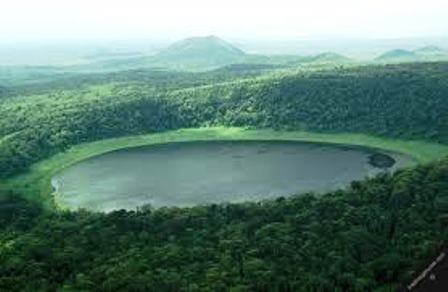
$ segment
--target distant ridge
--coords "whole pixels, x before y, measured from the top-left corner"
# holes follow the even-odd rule
[[[162,50],[157,56],[170,57],[186,57],[197,56],[204,53],[208,54],[212,53],[217,54],[225,54],[235,56],[240,56],[245,54],[242,50],[232,45],[228,42],[216,36],[212,35],[211,36],[201,37],[191,37],[177,42]]]
[[[337,53],[331,52],[326,52],[308,58],[309,61],[312,62],[323,62],[321,63],[328,62],[335,62],[340,63],[353,61],[351,59],[343,55]]]
[[[204,71],[213,70],[224,67],[227,70],[242,72],[261,70],[260,66],[269,67],[273,70],[298,66],[305,63],[312,66],[316,65],[318,66],[332,64],[344,64],[353,62],[355,61],[343,55],[331,52],[327,52],[312,56],[288,55],[263,55],[247,53],[228,42],[214,35],[202,37],[192,37],[184,39],[174,43],[159,51],[157,54],[148,56],[139,56],[127,58],[117,58],[98,64],[102,68],[114,66],[125,66],[130,64],[129,68],[138,67],[162,68],[170,70],[187,71]],[[258,65],[257,69],[253,68]]]
[[[427,46],[414,50],[415,53],[420,54],[443,54],[448,53],[439,47],[432,45],[428,45],[430,46]]]
[[[185,66],[194,65],[212,67],[223,66],[238,62],[239,61],[246,56],[245,52],[229,43],[215,36],[208,36],[204,37],[192,37],[177,42],[160,51],[156,56],[157,60],[169,63],[177,63],[181,65],[187,65]]]
[[[382,62],[392,63],[407,62],[420,62],[443,61],[448,61],[448,52],[438,47],[433,45],[428,46],[422,47],[412,51],[408,50],[398,49],[392,50],[385,53],[376,58],[375,61]]]
[[[314,55],[267,55],[247,53],[230,43],[214,35],[199,37],[190,37],[176,42],[159,51],[158,53],[149,55],[137,54],[116,54],[103,59],[97,59],[95,64],[99,70],[109,70],[113,68],[128,69],[145,67],[179,71],[200,72],[226,67],[223,71],[244,72],[266,69],[254,68],[255,64],[271,67],[270,71],[304,66],[317,67],[340,65],[353,65],[361,62],[345,55],[329,51]],[[369,61],[380,64],[411,62],[421,62],[448,61],[448,52],[434,45],[428,45],[414,50],[396,49],[388,51]]]
[[[395,60],[399,60],[412,59],[417,57],[417,55],[415,52],[407,50],[400,49],[396,49],[394,50],[388,51],[376,58],[376,60],[381,61]]]

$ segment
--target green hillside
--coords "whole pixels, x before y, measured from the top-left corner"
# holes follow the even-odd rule
[[[392,50],[384,53],[375,59],[378,61],[387,61],[391,62],[400,61],[414,61],[418,59],[418,55],[414,52],[406,50],[398,49],[394,50]]]
[[[225,1],[65,0],[0,0],[0,292],[435,292],[448,292],[448,0],[403,1],[307,0]]]
[[[227,42],[215,36],[208,36],[206,37],[194,37],[179,41],[160,51],[155,57],[155,62],[164,65],[174,66],[180,68],[196,67],[213,68],[240,62],[244,59],[245,53],[241,50]]]
[[[447,63],[422,63],[387,66],[373,66],[297,73],[293,72],[215,83],[212,79],[195,87],[188,79],[191,75],[180,75],[178,79],[186,82],[183,88],[176,82],[162,90],[164,75],[153,80],[143,79],[145,86],[140,86],[129,79],[126,84],[105,83],[86,87],[82,90],[52,91],[43,94],[26,96],[19,95],[6,99],[0,106],[0,136],[15,135],[0,144],[1,175],[5,177],[24,169],[34,162],[79,143],[120,136],[156,132],[172,129],[213,125],[302,130],[322,132],[339,132],[362,133],[391,138],[426,140],[441,143],[447,143],[448,108]]]
[[[208,58],[218,57],[229,58],[238,58],[246,53],[227,42],[215,36],[208,36],[206,37],[194,37],[182,40],[173,44],[159,52],[157,56],[160,58],[175,59]]]
[[[395,50],[389,51],[376,58],[375,60],[384,63],[416,62],[443,61],[448,60],[448,52],[445,51],[435,46],[427,46],[420,48],[413,51],[399,49]]]
[[[48,74],[27,77],[23,71],[17,73],[20,81],[3,85],[0,100],[0,291],[291,291],[390,291],[409,281],[417,268],[447,240],[448,165],[445,157],[448,143],[448,62],[442,62],[357,66],[334,66],[333,54],[320,58],[332,64],[319,67],[289,67],[289,56],[278,57],[286,64],[256,63],[259,56],[251,57],[254,63],[231,64],[206,72],[182,72],[148,68],[113,72],[79,72]],[[420,161],[416,166],[352,183],[346,188],[322,194],[310,193],[252,203],[208,205],[189,208],[162,208],[155,210],[149,206],[142,206],[137,210],[121,210],[105,214],[85,211],[63,211],[55,206],[49,179],[56,171],[83,159],[115,149],[172,141],[187,141],[197,139],[259,139],[263,138],[361,145],[406,153]]]

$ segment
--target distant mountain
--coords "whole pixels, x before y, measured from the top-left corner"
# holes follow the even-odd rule
[[[331,52],[326,52],[313,56],[309,57],[306,59],[310,62],[323,63],[339,63],[349,62],[353,61],[349,58],[343,55]]]
[[[447,52],[439,47],[431,45],[430,46],[426,46],[415,50],[412,52],[419,54],[432,55],[447,54]]]
[[[228,42],[213,35],[204,37],[192,37],[176,42],[154,54],[130,53],[103,51],[99,52],[98,56],[94,55],[90,55],[85,58],[91,62],[71,68],[80,72],[87,69],[99,72],[107,72],[115,70],[129,70],[139,68],[161,68],[169,70],[188,71],[204,71],[213,70],[231,65],[236,65],[236,67],[230,67],[225,70],[236,70],[241,72],[267,70],[266,67],[271,67],[271,70],[301,66],[306,63],[313,66],[316,64],[320,66],[323,64],[344,63],[353,62],[347,57],[339,54],[328,52],[313,56],[287,55],[271,55],[249,54]],[[256,64],[260,66],[253,66]]]
[[[436,46],[427,46],[420,48],[413,51],[398,49],[386,52],[374,60],[381,62],[397,63],[400,62],[416,62],[437,61],[441,61],[448,60],[448,52]]]
[[[155,57],[156,61],[162,63],[169,65],[177,65],[181,67],[218,67],[233,64],[243,60],[246,55],[243,51],[229,43],[215,36],[209,36],[205,37],[194,37],[182,40],[173,44],[159,52]]]
[[[159,57],[176,58],[187,58],[204,57],[212,55],[217,55],[229,57],[238,57],[246,54],[241,50],[227,42],[215,36],[208,36],[206,37],[193,37],[182,40],[173,44],[161,51],[158,55]]]
[[[377,61],[405,61],[409,60],[418,59],[418,55],[415,52],[406,50],[399,49],[395,49],[387,52],[383,54],[376,58]]]

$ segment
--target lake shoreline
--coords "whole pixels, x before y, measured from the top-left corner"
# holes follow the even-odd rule
[[[276,141],[283,141],[325,143],[344,146],[369,148],[383,152],[398,153],[408,155],[414,159],[416,163],[427,163],[439,159],[448,154],[448,146],[440,144],[422,141],[409,141],[388,139],[362,134],[334,133],[320,133],[300,131],[280,131],[268,129],[257,129],[218,127],[209,127],[207,128],[189,128],[149,134],[108,139],[76,145],[65,151],[32,165],[26,173],[19,174],[0,183],[1,188],[12,190],[19,195],[34,201],[42,202],[51,209],[59,209],[64,207],[55,205],[54,198],[55,194],[50,183],[53,175],[70,166],[80,161],[112,151],[128,148],[167,143],[202,141]]]
[[[150,204],[153,208],[170,207],[188,207],[213,204],[260,201],[304,193],[321,193],[347,187],[353,182],[385,172],[393,172],[400,168],[411,166],[415,163],[408,155],[392,154],[396,159],[382,152],[365,147],[313,142],[266,140],[215,141],[174,142],[121,149],[102,154],[79,162],[57,173],[52,179],[53,188],[59,195],[55,197],[57,205],[73,210],[81,208],[94,211],[107,212],[120,209],[133,210],[140,206]],[[371,156],[387,157],[397,163],[388,166],[372,163]]]

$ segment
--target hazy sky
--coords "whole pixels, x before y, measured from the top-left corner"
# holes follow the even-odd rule
[[[281,39],[327,37],[384,38],[397,38],[427,36],[439,36],[448,34],[448,0],[268,0],[164,0],[160,1],[138,0],[0,0],[0,41],[72,40],[83,39],[95,39],[116,40],[146,38],[173,40],[188,36],[213,34],[233,38],[270,38]]]

